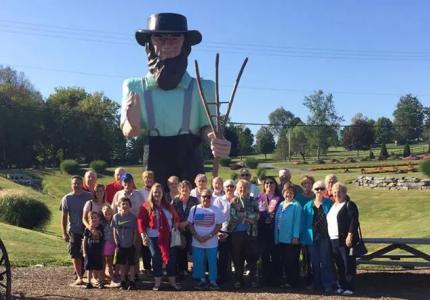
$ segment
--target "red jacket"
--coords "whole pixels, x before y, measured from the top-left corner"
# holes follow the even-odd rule
[[[160,217],[160,224],[157,224],[155,210],[153,210],[151,214],[149,214],[149,205],[147,201],[140,207],[137,221],[138,229],[139,233],[146,233],[146,229],[150,228],[154,229],[158,227],[159,228],[158,245],[160,249],[162,256],[163,263],[167,264],[169,260],[170,237],[171,229],[169,225],[168,221],[162,209],[156,207],[155,209],[158,209]],[[167,210],[172,214],[173,218],[173,223],[177,224],[180,220],[179,216],[174,208],[170,204]]]
[[[123,187],[120,182],[116,181],[115,181],[106,185],[106,194],[105,192],[106,199],[105,199],[108,204],[111,204],[113,200],[113,198],[116,193],[117,192],[123,189]]]

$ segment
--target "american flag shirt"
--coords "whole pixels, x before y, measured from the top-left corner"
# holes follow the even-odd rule
[[[189,223],[193,224],[194,228],[196,232],[199,236],[204,236],[209,234],[213,231],[217,224],[221,224],[224,220],[224,215],[221,210],[217,207],[212,205],[208,208],[205,208],[200,205],[196,205],[190,209],[190,212],[188,218]],[[203,243],[201,243],[193,237],[192,246],[202,248],[213,248],[218,246],[218,239],[216,235],[215,236]]]

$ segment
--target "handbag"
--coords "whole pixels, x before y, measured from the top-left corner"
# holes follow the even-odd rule
[[[368,251],[362,238],[361,227],[360,229],[360,224],[358,225],[359,239],[356,245],[352,248],[351,248],[353,256],[354,256],[358,257],[363,256],[368,253]]]
[[[180,230],[173,226],[172,225],[171,236],[170,247],[178,247],[182,249],[185,248],[186,244],[186,241],[184,236],[181,232]]]

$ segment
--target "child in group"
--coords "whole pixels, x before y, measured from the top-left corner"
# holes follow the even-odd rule
[[[190,196],[192,196],[198,199],[200,203],[201,196],[200,198],[200,196],[202,191],[208,189],[207,185],[208,181],[206,175],[204,174],[198,174],[196,177],[194,183],[195,181],[196,186],[195,188],[191,190]]]
[[[223,178],[218,176],[216,177],[214,177],[212,181],[213,192],[212,196],[214,197],[212,198],[222,197],[225,193],[224,194],[223,183]]]
[[[100,218],[99,213],[93,211],[88,212],[89,218],[89,224],[90,229],[86,228],[84,232],[83,247],[83,253],[85,260],[85,269],[89,271],[88,276],[88,282],[85,288],[89,289],[93,287],[92,283],[92,279],[96,279],[99,288],[104,288],[104,284],[102,280],[103,260],[103,228],[100,222]]]
[[[135,261],[134,245],[137,238],[137,225],[136,216],[130,212],[131,204],[130,198],[122,197],[119,201],[119,212],[113,216],[114,239],[116,244],[116,250],[114,264],[119,265],[121,282],[120,288],[125,290],[126,289],[131,290],[135,289],[135,269],[134,265]]]
[[[119,287],[119,283],[115,281],[115,274],[113,268],[113,259],[115,251],[116,246],[113,235],[113,213],[111,207],[107,205],[102,207],[102,212],[104,219],[104,232],[103,230],[104,236],[103,257],[103,261],[104,265],[103,270],[106,270],[106,265],[108,270],[108,274],[111,280],[110,287]],[[102,272],[103,278],[104,283],[104,277],[105,272]]]

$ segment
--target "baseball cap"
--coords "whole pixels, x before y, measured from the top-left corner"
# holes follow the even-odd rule
[[[121,178],[121,182],[129,181],[133,181],[133,177],[130,173],[126,173],[122,175]]]

